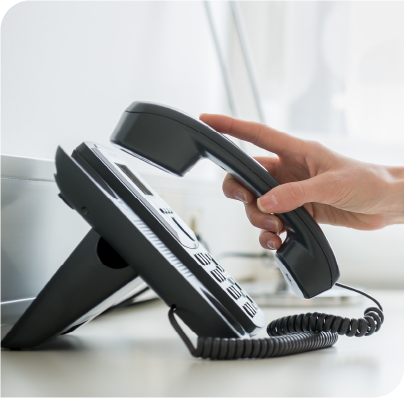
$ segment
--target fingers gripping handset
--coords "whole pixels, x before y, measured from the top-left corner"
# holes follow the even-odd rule
[[[208,158],[231,174],[238,181],[258,197],[260,197],[280,184],[266,169],[227,138],[199,120],[171,107],[145,102],[134,102],[125,111],[111,137],[111,141],[127,152],[157,167],[175,175],[183,176],[202,158]],[[287,282],[296,295],[303,298],[311,298],[331,288],[339,279],[339,269],[333,252],[326,238],[318,225],[304,208],[301,207],[293,211],[276,215],[282,220],[287,233],[286,239],[276,254],[277,263]]]

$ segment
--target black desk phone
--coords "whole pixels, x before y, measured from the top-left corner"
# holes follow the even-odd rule
[[[137,294],[140,277],[170,307],[169,320],[195,357],[218,359],[261,358],[280,356],[331,346],[337,341],[338,335],[357,336],[370,335],[379,330],[384,319],[382,308],[376,300],[364,293],[344,285],[338,285],[358,292],[373,300],[379,306],[366,309],[363,319],[351,319],[317,312],[284,317],[271,322],[267,328],[268,338],[250,338],[265,326],[265,316],[253,300],[200,243],[194,233],[156,192],[120,156],[119,151],[85,141],[69,156],[59,147],[56,154],[56,179],[62,199],[92,226],[90,231],[2,341],[2,347],[14,349],[33,348],[61,334],[70,333],[118,302]],[[171,173],[182,176],[202,157],[208,158],[233,175],[258,197],[279,184],[263,167],[224,136],[197,119],[172,108],[152,103],[135,102],[126,109],[111,137],[111,142],[128,153]],[[279,214],[287,231],[287,238],[276,254],[277,264],[293,292],[303,298],[311,298],[331,288],[339,278],[339,270],[332,250],[320,228],[303,207],[289,213]],[[193,345],[176,320],[177,315],[198,337],[197,348]]]

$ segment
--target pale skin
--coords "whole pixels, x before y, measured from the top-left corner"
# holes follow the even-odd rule
[[[201,114],[199,119],[217,131],[247,141],[276,155],[256,158],[281,184],[258,199],[230,175],[226,175],[223,184],[223,191],[226,197],[242,201],[248,218],[252,225],[261,229],[259,240],[262,247],[274,250],[279,249],[282,243],[279,233],[284,229],[281,220],[273,214],[285,213],[303,205],[318,223],[349,227],[360,230],[376,230],[389,225],[404,223],[404,167],[393,167],[361,162],[341,155],[327,148],[318,142],[300,139],[262,124],[235,119],[224,115],[208,114]]]

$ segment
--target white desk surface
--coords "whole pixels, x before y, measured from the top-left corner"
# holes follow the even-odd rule
[[[381,396],[393,391],[402,378],[404,371],[404,340],[401,335],[404,328],[404,292],[372,292],[384,307],[386,319],[381,332],[370,337],[356,338],[341,337],[334,347],[292,356],[260,360],[212,361],[193,358],[169,323],[167,315],[168,310],[160,301],[128,308],[100,317],[69,335],[59,337],[40,349],[29,351],[14,351],[2,350],[2,377],[1,396],[234,396],[311,396]],[[362,304],[349,307],[326,307],[316,309],[350,317],[360,317],[370,303],[365,299]],[[281,316],[303,312],[295,308],[263,308],[268,321]],[[9,328],[2,326],[2,335]]]

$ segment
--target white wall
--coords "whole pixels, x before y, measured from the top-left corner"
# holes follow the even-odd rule
[[[219,68],[203,5],[199,2],[22,2],[10,9],[2,21],[2,149],[3,153],[52,159],[58,144],[70,151],[83,140],[92,140],[102,143],[108,143],[109,137],[122,113],[129,104],[136,100],[145,100],[163,103],[179,108],[196,116],[206,111],[227,112],[227,104]]]
[[[229,113],[220,71],[203,6],[200,2],[22,2],[11,8],[2,21],[2,153],[52,159],[58,144],[70,151],[84,140],[90,140],[106,144],[122,112],[134,100],[147,100],[169,104],[197,116],[201,112]],[[224,199],[220,191],[222,173],[208,162],[201,162],[186,180],[167,180],[165,174],[135,159],[134,164],[188,222],[193,214],[199,214],[201,233],[212,247],[213,254],[231,250],[256,251],[262,250],[257,241],[258,231],[248,225],[241,204]],[[404,235],[404,227],[398,226],[367,233],[332,227],[323,228],[334,248],[341,267],[343,282],[366,285],[404,287],[404,263],[399,238]],[[369,149],[364,142],[353,143],[336,136],[327,136],[325,143],[350,156],[397,163],[404,148],[398,145],[391,147],[380,144]],[[246,262],[227,262],[226,267],[237,276],[250,276]],[[240,81],[241,88],[236,93],[243,98],[252,98],[247,84]],[[223,28],[229,20],[229,15],[222,8]],[[268,90],[273,86],[273,77],[269,77],[266,82]],[[243,71],[242,59],[238,56],[234,60]],[[270,43],[276,43],[276,37],[271,36]],[[243,11],[249,4],[243,3]]]

